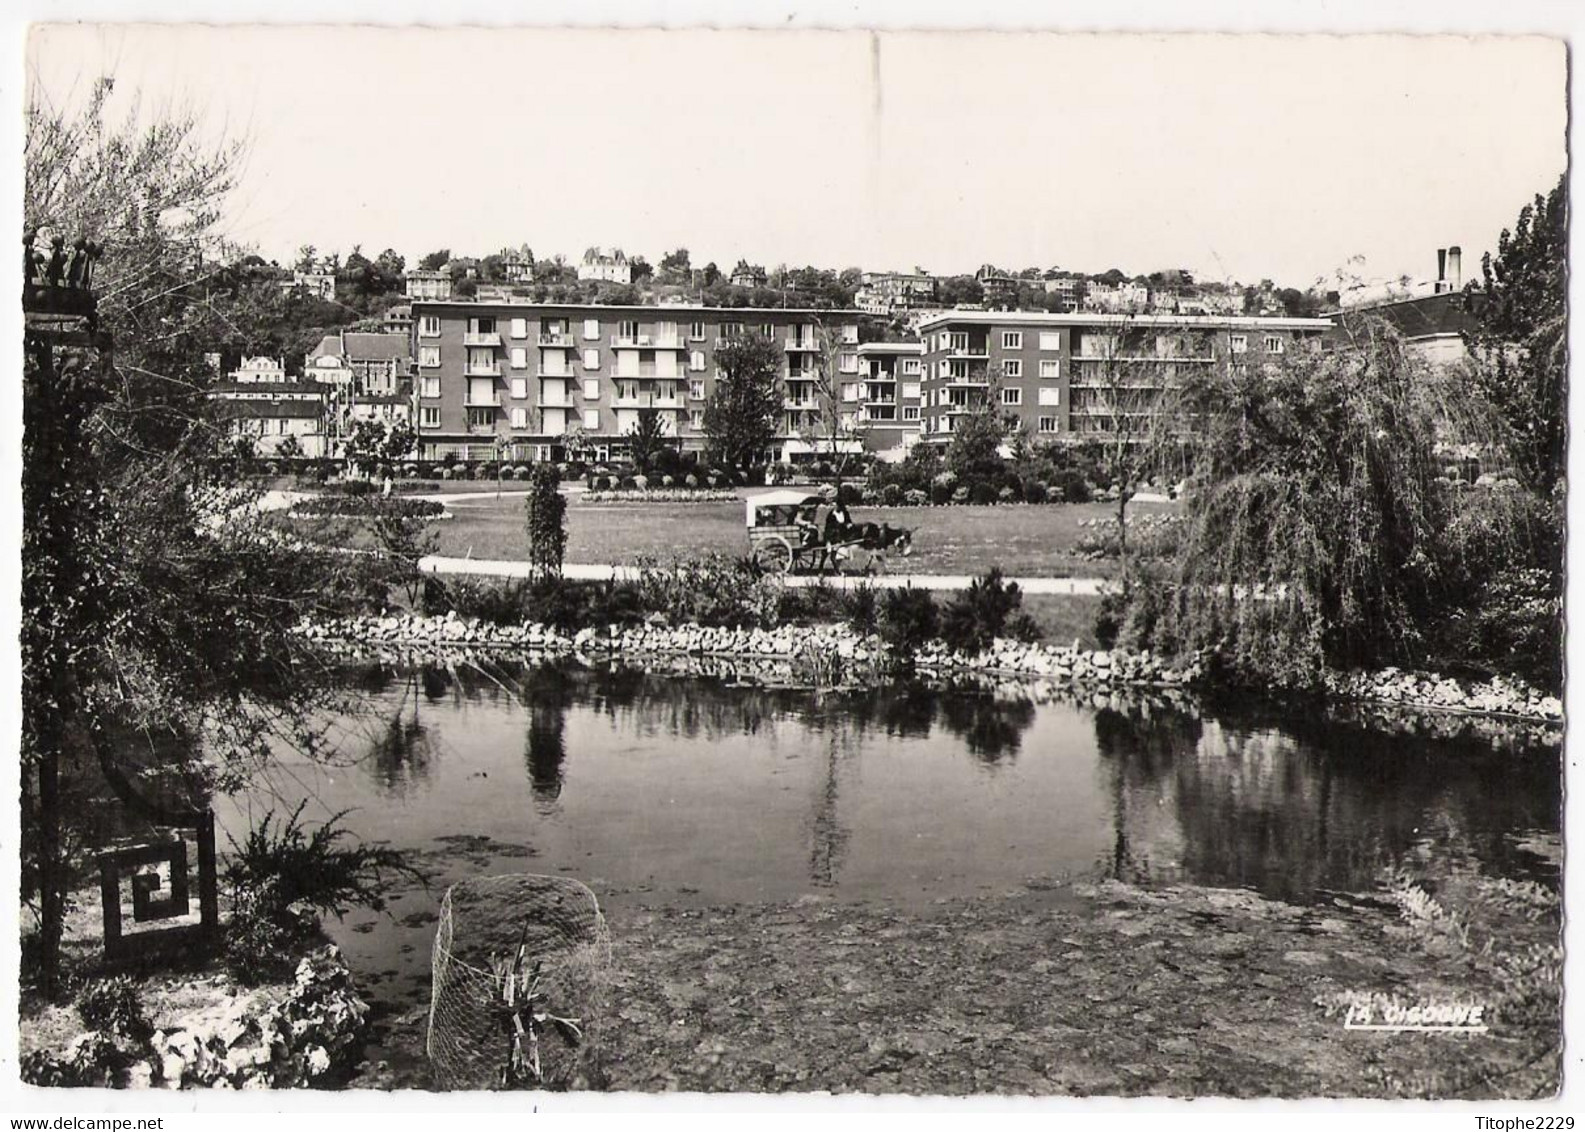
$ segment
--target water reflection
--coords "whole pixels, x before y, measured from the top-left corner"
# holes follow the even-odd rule
[[[364,670],[355,677],[373,713],[360,758],[375,794],[392,802],[386,835],[480,832],[513,844],[536,837],[536,852],[565,844],[569,865],[640,879],[672,870],[691,888],[728,876],[741,890],[780,895],[806,884],[885,896],[895,888],[1016,882],[1030,875],[1091,870],[1134,882],[1178,880],[1245,887],[1290,900],[1372,885],[1382,867],[1414,851],[1468,855],[1507,875],[1555,875],[1557,867],[1524,848],[1526,832],[1560,829],[1561,778],[1551,753],[1474,739],[1388,733],[1305,710],[1243,705],[1192,706],[1179,696],[1045,694],[1039,703],[1024,684],[985,689],[915,684],[878,690],[814,691],[622,668],[483,662]],[[338,808],[367,804],[357,793],[329,799]]]

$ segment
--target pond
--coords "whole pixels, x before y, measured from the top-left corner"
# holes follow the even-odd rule
[[[347,810],[343,824],[359,836],[409,849],[432,882],[394,888],[388,913],[356,912],[329,927],[377,998],[424,1003],[435,910],[446,885],[471,876],[523,871],[572,875],[590,884],[604,904],[782,902],[810,892],[904,906],[1084,875],[1237,887],[1298,903],[1373,887],[1384,868],[1410,854],[1467,856],[1498,876],[1555,878],[1562,789],[1558,748],[1387,733],[1278,708],[1193,709],[1157,696],[1055,697],[1039,703],[1022,687],[814,692],[628,670],[491,664],[365,669],[354,678],[356,709],[330,722],[328,738],[341,755],[328,764],[286,751],[249,794],[225,800],[216,812],[234,837],[268,810],[288,811],[305,798],[310,822]]]

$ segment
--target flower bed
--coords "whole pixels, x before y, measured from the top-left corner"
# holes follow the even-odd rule
[[[403,518],[446,519],[451,517],[442,504],[433,500],[402,497],[379,498],[361,495],[331,495],[311,498],[295,502],[289,514],[293,518],[350,517],[368,517],[381,510],[391,511]]]
[[[1182,514],[1146,513],[1129,517],[1127,523],[1128,545],[1131,556],[1140,559],[1172,557],[1176,553],[1183,534],[1187,529],[1188,517]],[[1082,519],[1079,524],[1082,531],[1075,544],[1074,552],[1081,557],[1092,559],[1107,559],[1120,557],[1119,525],[1116,518]]]
[[[595,490],[587,491],[582,497],[583,502],[592,504],[609,503],[702,503],[735,502],[739,499],[734,491],[723,489],[682,489],[660,488],[654,489]]]

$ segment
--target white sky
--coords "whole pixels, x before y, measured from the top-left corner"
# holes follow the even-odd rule
[[[1202,276],[1305,286],[1361,254],[1371,275],[1434,276],[1436,248],[1461,243],[1467,279],[1523,204],[1565,168],[1566,56],[1561,41],[1522,37],[1266,36],[459,28],[433,29],[78,25],[35,29],[28,54],[33,78],[58,100],[113,71],[119,94],[190,101],[251,147],[229,227],[268,257],[286,260],[305,242],[326,250],[397,248],[411,260],[437,247],[479,256],[526,240],[539,257],[613,244],[654,261],[678,244],[727,268],[741,256],[754,262],[971,271],[981,263],[1135,272],[1185,265]]]

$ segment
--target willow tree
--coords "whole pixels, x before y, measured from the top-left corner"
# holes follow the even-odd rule
[[[1268,683],[1311,684],[1323,669],[1413,659],[1455,571],[1443,534],[1455,510],[1437,453],[1439,437],[1481,426],[1454,372],[1433,370],[1412,358],[1397,335],[1378,321],[1356,323],[1332,349],[1313,345],[1290,351],[1281,362],[1210,367],[1183,382],[1181,410],[1192,418],[1198,436],[1187,511],[1189,522],[1172,599],[1160,609],[1155,635],[1159,644],[1216,649],[1241,675]]]

